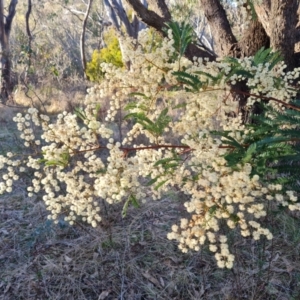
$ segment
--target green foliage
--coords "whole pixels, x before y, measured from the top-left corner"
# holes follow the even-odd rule
[[[173,73],[176,77],[179,83],[184,85],[187,92],[194,92],[196,93],[205,86],[208,81],[204,82],[200,80],[199,76],[190,74],[182,71],[178,71],[180,72],[175,72]],[[208,77],[211,75],[207,74]]]
[[[87,118],[86,114],[82,108],[78,107],[77,106],[74,110],[74,112],[78,118],[82,120],[83,121]]]
[[[194,31],[193,27],[189,24],[184,22],[180,23],[176,22],[168,22],[166,25],[172,32],[173,37],[174,41],[174,46],[177,52],[173,58],[175,60],[179,59],[179,62],[181,57],[182,57],[186,50],[187,46],[191,43],[194,38]]]
[[[214,86],[218,85],[222,81],[229,83],[233,77],[237,78],[239,77],[244,80],[254,78],[256,72],[251,72],[245,69],[245,67],[240,60],[232,57],[228,57],[224,59],[223,58],[223,62],[228,63],[231,71],[227,72],[223,69],[219,70],[215,76],[207,72],[201,71],[197,71],[193,74],[182,71],[172,73],[177,77],[177,80],[185,86],[186,91],[193,92],[198,92],[202,89],[206,89],[209,85]],[[251,65],[255,67],[264,66],[270,71],[280,62],[282,61],[282,55],[277,51],[272,53],[272,48],[265,49],[263,46],[254,56],[251,61]],[[279,89],[281,80],[279,78],[273,78],[275,84]]]
[[[125,119],[130,118],[134,118],[136,122],[142,125],[144,129],[151,133],[151,134],[157,138],[163,134],[164,130],[167,126],[171,120],[171,118],[166,114],[168,114],[168,110],[167,108],[163,109],[160,114],[157,118],[155,122],[151,121],[145,114],[146,113],[134,113],[128,114],[125,118]]]
[[[253,63],[256,67],[257,66],[260,64],[269,64],[269,70],[272,70],[276,64],[277,64],[284,59],[283,58],[279,51],[273,52],[272,53],[272,48],[265,49],[263,46],[255,55],[253,59]]]
[[[101,63],[109,63],[117,67],[122,68],[124,64],[123,65],[122,55],[118,39],[113,29],[110,29],[104,36],[104,40],[107,46],[100,50],[94,50],[91,61],[87,63],[86,73],[88,77],[91,81],[100,82],[103,78],[105,73],[103,71],[101,67]]]
[[[257,19],[257,15],[255,10],[253,1],[249,0],[248,2],[247,0],[247,7],[250,11],[250,13],[251,19],[255,20]]]
[[[292,189],[296,191],[300,191],[300,187],[297,183],[300,173],[299,162],[300,164],[300,149],[299,145],[300,137],[299,129],[300,111],[300,101],[298,100],[290,103],[293,109],[286,109],[264,104],[260,104],[261,114],[251,116],[252,124],[245,124],[245,129],[240,131],[240,135],[244,138],[240,141],[233,137],[234,131],[215,131],[210,133],[216,136],[222,137],[222,144],[228,146],[231,150],[226,153],[225,157],[230,167],[236,169],[247,163],[251,163],[252,169],[252,175],[257,174],[262,178],[268,182],[284,184],[286,189]],[[245,69],[241,61],[235,58],[228,57],[222,60],[230,65],[230,71],[221,70],[215,75],[202,71],[198,71],[192,74],[182,71],[173,73],[177,78],[178,82],[184,86],[186,91],[196,93],[218,85],[222,82],[228,83],[232,82],[232,78],[238,78],[245,80],[254,78],[255,74]],[[262,66],[270,72],[278,63],[282,61],[282,57],[279,52],[272,52],[272,49],[261,48],[251,60],[251,66],[256,67]],[[276,88],[280,88],[281,84],[281,78],[273,78],[274,84]]]
[[[58,159],[54,159],[50,160],[46,159],[40,159],[39,162],[44,164],[46,166],[44,167],[59,166],[63,168],[67,167],[69,164],[70,158],[70,154],[68,152],[64,152],[60,154]]]
[[[139,208],[140,206],[138,202],[138,201],[135,196],[131,194],[128,198],[124,205],[123,204],[122,215],[123,218],[126,217],[127,213],[128,207],[131,205],[136,208]]]
[[[246,124],[246,130],[241,133],[245,135],[242,145],[228,135],[228,133],[217,133],[224,137],[223,143],[233,147],[231,151],[225,155],[228,164],[233,167],[239,164],[243,164],[251,162],[252,168],[252,174],[257,174],[266,180],[273,183],[284,183],[285,189],[292,189],[298,192],[300,191],[300,187],[297,181],[300,175],[300,148],[299,144],[300,140],[299,124],[300,116],[300,101],[298,100],[291,103],[295,109],[288,109],[279,111],[270,106],[262,105],[263,113],[253,117],[253,124]]]
[[[191,25],[184,23],[184,22],[180,24],[177,22],[169,22],[166,26],[172,30],[172,32],[175,44],[175,47],[181,57],[183,55],[188,45],[192,41],[193,37],[193,28]]]

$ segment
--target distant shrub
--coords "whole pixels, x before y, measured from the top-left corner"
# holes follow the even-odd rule
[[[123,64],[122,55],[118,39],[114,30],[110,29],[104,36],[104,40],[107,46],[107,47],[103,48],[100,50],[94,50],[91,61],[87,63],[87,68],[86,73],[88,77],[91,81],[98,82],[104,77],[105,72],[102,70],[101,65],[103,63],[109,63],[117,67],[123,68]]]

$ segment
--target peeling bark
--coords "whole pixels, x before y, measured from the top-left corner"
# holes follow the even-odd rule
[[[269,38],[263,26],[259,20],[255,20],[251,22],[248,28],[245,32],[241,40],[238,43],[233,33],[231,27],[227,18],[226,13],[222,5],[219,0],[199,0],[201,4],[215,40],[216,50],[218,56],[244,57],[254,55],[262,46],[269,47],[270,43]],[[268,0],[263,1],[268,3]]]

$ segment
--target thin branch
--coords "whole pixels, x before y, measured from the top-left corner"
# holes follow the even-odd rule
[[[31,42],[32,36],[29,23],[29,19],[31,14],[32,8],[32,1],[30,0],[28,0],[28,8],[25,16],[26,22],[26,32],[29,39]]]
[[[30,28],[30,24],[29,22],[32,10],[32,1],[30,0],[28,0],[28,6],[27,11],[25,17],[26,30],[28,41],[28,54],[27,52],[28,57],[27,68],[27,72],[25,72],[25,77],[24,81],[26,80],[28,73],[29,70],[31,66],[32,50],[32,41],[33,39],[32,34]]]
[[[18,0],[11,0],[9,5],[8,12],[8,16],[6,17],[5,28],[6,34],[10,34],[9,33],[11,29],[12,22],[16,12],[16,6],[18,2]]]
[[[85,34],[86,30],[87,22],[91,8],[93,0],[89,0],[87,7],[87,8],[83,22],[82,26],[82,30],[80,40],[80,49],[82,66],[85,77],[86,77],[86,69],[87,61],[86,63],[85,45]]]
[[[172,149],[190,149],[190,147],[189,146],[179,145],[151,145],[153,146],[135,147],[120,147],[119,149],[125,152],[138,151],[142,150],[146,150],[165,149],[171,148]],[[78,150],[73,150],[73,154],[77,154],[84,153],[91,151],[96,151],[102,149],[108,150],[110,149],[105,146],[97,146],[97,147],[85,150],[81,150],[77,151]]]

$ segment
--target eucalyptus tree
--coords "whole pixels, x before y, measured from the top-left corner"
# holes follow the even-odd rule
[[[193,44],[188,47],[185,54],[191,59],[195,56],[214,60],[218,57],[230,56],[237,57],[249,56],[254,54],[262,47],[270,47],[281,52],[288,67],[291,68],[298,64],[297,55],[294,50],[296,44],[300,39],[300,29],[298,25],[299,16],[298,11],[300,1],[294,0],[245,0],[233,1],[243,17],[243,21],[245,25],[242,30],[239,40],[233,32],[234,23],[230,22],[228,16],[230,12],[225,10],[228,5],[228,1],[210,0],[197,0],[198,3],[205,16],[214,38],[215,50],[213,54],[205,49],[202,49]],[[139,19],[149,26],[164,34],[163,28],[172,18],[169,8],[165,0],[147,0],[151,10],[142,4],[140,0],[124,0],[133,10]]]

